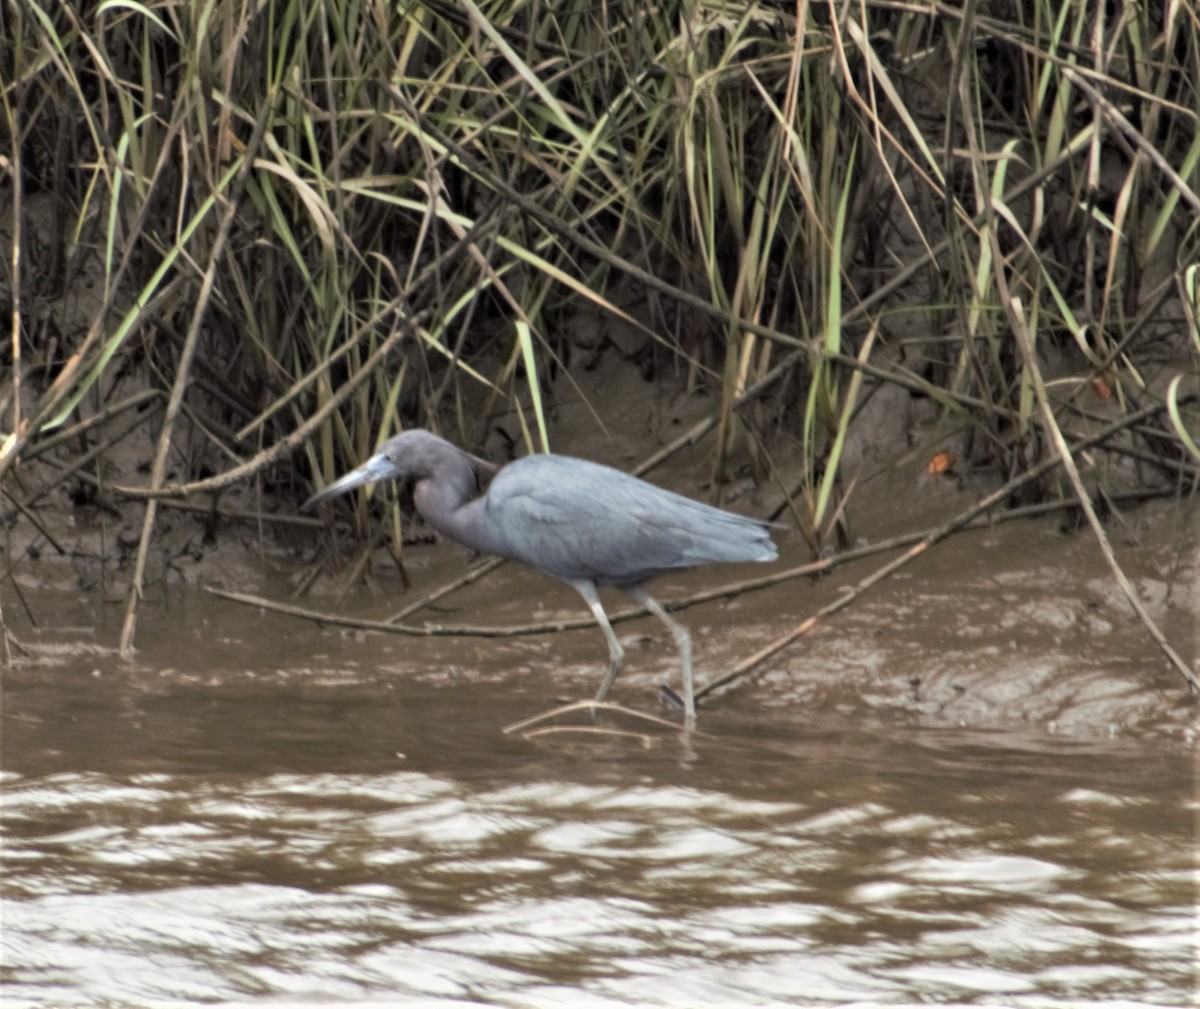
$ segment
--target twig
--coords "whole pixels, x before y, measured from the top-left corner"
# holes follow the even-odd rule
[[[41,455],[60,444],[76,437],[99,425],[114,419],[122,413],[152,400],[160,399],[163,395],[159,390],[149,389],[132,395],[53,435],[28,444],[22,454],[22,460],[28,461]]]
[[[733,597],[804,577],[826,574],[849,563],[918,543],[936,532],[927,529],[904,534],[856,547],[782,571],[747,579],[698,592],[681,599],[663,603],[665,610],[676,611],[717,599]],[[1002,523],[1035,517],[1079,506],[1077,499],[1059,499],[1008,509],[997,514],[977,517],[962,525],[962,531],[991,527]],[[1155,488],[1110,495],[1114,502],[1135,502],[1167,496],[1175,492],[1173,488]],[[644,615],[645,610],[626,610],[613,617],[613,621]]]
[[[1118,444],[1104,446],[1106,451],[1121,455],[1160,469],[1173,476],[1187,479],[1194,482],[1200,477],[1200,468],[1182,459],[1174,459],[1162,454],[1158,455]],[[1063,434],[1070,441],[1079,439],[1076,431],[1064,430]],[[1169,432],[1162,431],[1157,433],[1165,440],[1173,436]]]
[[[497,627],[470,625],[447,626],[430,623],[420,627],[387,621],[373,621],[304,608],[253,595],[206,586],[205,591],[222,598],[322,624],[360,630],[376,631],[413,637],[460,637],[502,638],[529,636],[564,630],[593,628],[597,625],[591,616],[554,622]],[[611,622],[638,616],[639,612],[627,611],[609,618]]]
[[[324,527],[326,523],[319,517],[286,513],[264,512],[260,509],[241,509],[229,507],[216,502],[206,504],[195,502],[163,498],[159,500],[160,507],[212,516],[229,521],[250,522],[264,522],[315,529]],[[100,490],[108,491],[114,489],[108,484],[103,482],[90,473],[81,471],[71,473],[75,478]],[[49,458],[45,463],[65,470],[69,466],[74,471],[76,463],[67,464]]]
[[[1084,486],[1073,458],[1071,449],[1057,424],[1037,361],[1020,299],[1011,296],[1006,302],[1009,318],[1025,359],[1025,365],[1031,378],[1045,426],[1050,434],[1058,457],[1073,487],[1094,534],[1101,551],[1115,578],[1135,612],[1162,652],[1193,689],[1200,689],[1200,682],[1187,664],[1167,640],[1146,609],[1140,597],[1119,564]]]
[[[498,626],[461,625],[426,625],[419,627],[398,623],[402,616],[410,614],[498,566],[499,559],[493,559],[473,570],[466,578],[458,579],[384,621],[375,621],[281,603],[274,599],[206,586],[206,591],[221,598],[325,625],[417,637],[475,637],[490,638],[523,637],[572,630],[596,629],[595,621],[590,616],[529,624]],[[902,535],[769,575],[727,584],[662,604],[668,610],[674,612],[717,599],[728,598],[768,588],[784,582],[827,572],[850,562],[936,537],[940,530]],[[1078,506],[1076,499],[1029,505],[984,518],[978,516],[961,524],[961,528],[980,528]],[[642,607],[631,607],[609,613],[611,623],[616,624],[648,616]],[[1166,495],[1166,490],[1142,490],[1114,496],[1117,501],[1140,500]],[[1020,485],[1019,477],[991,497],[993,505]],[[717,688],[715,684],[705,688],[697,696]]]
[[[1086,93],[1112,124],[1154,164],[1184,201],[1193,208],[1193,213],[1200,213],[1200,198],[1188,185],[1164,156],[1159,148],[1142,134],[1129,120],[1088,81],[1071,66],[1063,65],[1060,70],[1066,78]]]
[[[643,748],[649,749],[655,744],[656,738],[648,734],[596,726],[563,725],[561,726],[550,726],[522,733],[522,738],[526,740],[532,740],[548,736],[573,734],[611,737],[621,739],[629,739],[636,740],[642,744]]]
[[[36,513],[28,509],[20,502],[13,498],[7,489],[0,485],[0,493],[13,502],[16,511],[20,512],[52,547],[59,556],[67,556],[67,551],[49,531],[41,521]],[[11,573],[19,562],[19,559],[13,559],[5,575]],[[6,523],[9,516],[5,516]]]
[[[216,271],[238,211],[241,194],[253,167],[255,155],[264,135],[278,92],[273,92],[264,101],[242,161],[232,179],[225,209],[215,234],[191,320],[177,366],[176,378],[166,407],[151,476],[151,487],[158,490],[163,484],[176,420],[180,412],[202,326],[216,278]],[[118,654],[124,659],[132,653],[138,606],[141,597],[146,563],[157,512],[157,501],[152,498],[147,502],[134,570],[130,583]],[[244,12],[238,31],[243,31],[246,25]]]
[[[40,625],[18,581],[12,577],[12,565],[4,574],[5,580],[9,581],[19,601],[32,628],[40,630]],[[6,636],[8,636],[7,625],[3,624],[2,613],[0,611],[0,623],[4,628]],[[17,642],[19,648],[26,657],[31,653],[23,647]]]
[[[184,484],[168,484],[157,487],[144,488],[116,485],[109,488],[114,492],[130,498],[160,499],[184,496],[195,493],[209,493],[218,491],[257,474],[290,453],[301,444],[338,408],[348,399],[403,338],[410,334],[406,327],[389,335],[354,374],[345,381],[323,406],[289,435],[260,452],[241,465],[212,477]]]
[[[27,442],[39,432],[72,393],[80,371],[90,364],[90,353],[101,340],[109,311],[125,290],[125,276],[141,244],[136,240],[144,232],[147,220],[159,208],[154,190],[166,173],[163,168],[174,150],[175,136],[182,127],[181,119],[176,117],[171,119],[161,140],[159,156],[154,169],[148,177],[148,188],[142,197],[140,212],[126,234],[125,248],[121,261],[108,286],[108,293],[104,302],[95,313],[83,342],[71,353],[49,388],[42,395],[35,418],[24,420],[0,446],[0,480],[20,457]],[[140,308],[138,313],[144,318],[149,317],[156,298]],[[77,20],[72,17],[77,31],[84,32]]]
[[[493,557],[471,569],[467,574],[446,585],[403,608],[389,618],[389,622],[398,622],[415,613],[426,608],[442,598],[484,577],[506,562],[504,558]]]
[[[615,714],[622,714],[673,730],[680,730],[680,725],[653,715],[610,702],[600,702],[593,700],[580,700],[555,707],[547,711],[520,720],[503,727],[502,732],[509,734],[519,733],[523,735],[534,735],[524,731],[530,727],[553,718],[583,710],[594,712],[603,711]],[[578,728],[576,727],[558,727],[562,728]]]
[[[13,664],[12,645],[16,644],[19,650],[21,646],[10,633],[3,615],[3,606],[0,602],[0,639],[3,643],[4,653],[4,664],[6,668],[11,668]]]
[[[29,509],[53,489],[77,474],[83,478],[90,475],[78,472],[97,458],[104,455],[155,415],[161,404],[155,403],[153,409],[145,414],[136,418],[113,436],[98,444],[82,455],[66,464],[50,461],[60,469],[54,477],[28,497],[22,504],[25,509]],[[14,517],[15,512],[11,509],[0,518],[0,523],[6,523]]]
[[[966,526],[1026,484],[1039,478],[1060,464],[1059,456],[1048,456],[1030,469],[1015,477],[935,531],[928,533],[902,556],[886,564],[858,583],[838,599],[817,611],[788,632],[753,654],[726,673],[696,691],[695,696],[698,700],[751,674],[764,662],[818,626],[822,620],[844,608],[872,587],[914,560],[934,545]],[[1081,451],[1107,439],[1123,428],[1137,423],[1165,409],[1165,404],[1151,404],[1080,440],[1074,451]],[[1072,506],[1080,502],[1063,502]]]

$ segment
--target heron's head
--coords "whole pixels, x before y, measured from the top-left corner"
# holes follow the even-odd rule
[[[378,452],[357,468],[346,474],[310,498],[303,506],[305,510],[361,486],[383,480],[421,480],[443,473],[448,476],[455,471],[465,470],[474,482],[477,473],[488,475],[495,470],[494,466],[472,456],[441,438],[425,430],[414,429],[395,436],[383,444]]]

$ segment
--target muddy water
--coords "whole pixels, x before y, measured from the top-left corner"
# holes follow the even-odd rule
[[[1194,766],[1181,741],[937,716],[909,668],[865,629],[900,620],[894,595],[858,612],[858,634],[828,634],[765,679],[710,703],[693,738],[657,731],[647,745],[620,737],[514,740],[498,728],[596,682],[581,664],[601,647],[590,633],[496,644],[355,637],[180,591],[148,604],[139,659],[128,665],[78,643],[55,662],[7,672],[4,702],[4,1005],[146,1004],[161,1000],[476,1003],[521,1006],[592,1004],[664,1005],[947,1001],[1042,1006],[1046,999],[1186,1005],[1195,996]],[[692,611],[702,672],[761,641],[789,597]],[[622,625],[635,671],[618,685],[621,701],[653,710],[653,681],[671,662],[652,625]],[[913,693],[909,708],[831,699],[829,682],[851,665],[876,670],[855,696]],[[94,628],[96,642],[112,641],[118,616],[85,599],[58,610],[59,626]],[[538,598],[509,598],[517,574],[491,597],[500,612],[538,609]],[[359,593],[344,608],[386,613],[388,601]],[[937,571],[907,595],[951,590]]]

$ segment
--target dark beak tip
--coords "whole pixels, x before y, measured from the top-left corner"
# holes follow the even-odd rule
[[[310,496],[300,507],[300,512],[316,512],[321,504],[330,499],[331,495],[328,495],[323,492],[319,492]]]
[[[300,511],[315,511],[322,505],[354,488],[345,486],[343,481],[336,481],[310,496],[301,507]]]

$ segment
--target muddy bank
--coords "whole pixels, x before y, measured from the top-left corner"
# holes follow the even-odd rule
[[[1123,600],[1088,531],[1065,528],[1062,514],[1002,524],[953,537],[770,662],[757,677],[707,701],[709,710],[896,720],[907,723],[998,729],[1018,727],[1089,736],[1194,737],[1195,704]],[[605,649],[596,629],[497,642],[474,638],[424,640],[343,634],[210,598],[200,590],[211,585],[289,602],[320,568],[303,604],[378,620],[465,573],[473,558],[454,544],[434,543],[420,524],[410,527],[403,565],[413,589],[406,595],[398,568],[382,548],[357,586],[345,582],[359,546],[344,521],[334,543],[322,522],[293,510],[307,489],[298,476],[273,488],[246,485],[221,496],[216,516],[198,501],[162,511],[149,591],[141,606],[137,662],[193,676],[278,667],[281,650],[299,641],[305,654],[331,647],[353,668],[387,669],[400,683],[413,676],[456,681],[540,677],[548,697],[580,697],[593,691]],[[141,523],[141,506],[71,481],[39,502],[36,522],[10,521],[5,552],[14,579],[1,590],[8,629],[28,650],[13,662],[54,666],[94,656],[109,662],[120,628],[130,562]],[[847,461],[858,482],[847,512],[856,544],[936,526],[996,486],[989,474],[927,475],[928,459],[955,441],[923,403],[886,388],[858,426]],[[559,450],[628,468],[710,410],[704,398],[644,382],[632,369],[611,363],[560,380],[552,440]],[[1153,616],[1189,663],[1197,656],[1197,518],[1193,504],[1169,499],[1123,509],[1108,522],[1121,561]],[[704,683],[800,621],[885,561],[886,556],[854,563],[821,580],[803,579],[684,611],[683,618],[696,632],[697,676]],[[582,615],[576,594],[535,573],[508,565],[411,620],[500,626]],[[795,463],[784,432],[770,446],[777,479],[756,483],[751,459],[737,458],[727,481],[715,489],[706,444],[676,455],[649,478],[674,489],[751,514],[774,514]],[[622,701],[655,710],[655,684],[677,682],[670,639],[652,619],[618,625],[631,657],[617,689]],[[135,483],[152,449],[148,424],[133,430],[109,462],[108,483]],[[761,571],[715,567],[660,581],[657,593],[668,602]],[[812,556],[794,527],[779,529],[780,568],[805,564]],[[501,421],[486,451],[499,461],[514,452]],[[597,424],[592,405],[621,403]],[[227,516],[261,513],[261,521]]]

